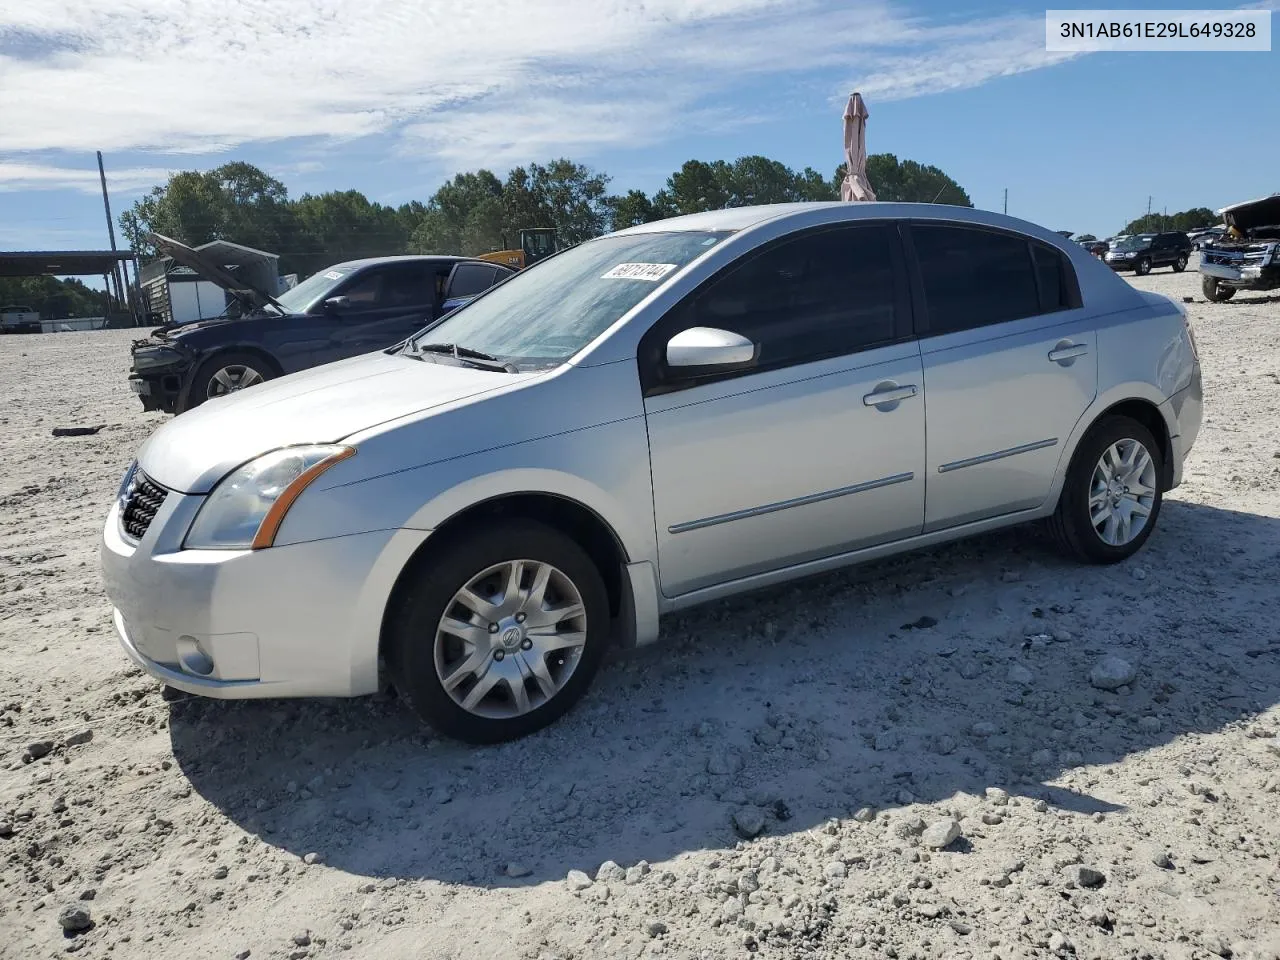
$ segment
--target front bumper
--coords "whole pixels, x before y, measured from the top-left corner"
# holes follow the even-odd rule
[[[1131,259],[1121,260],[1104,259],[1105,263],[1114,270],[1130,270],[1134,269],[1136,261]]]
[[[131,370],[128,380],[130,390],[138,396],[145,412],[160,411],[173,414],[177,409],[190,369],[190,364],[186,365],[147,369],[139,373],[135,368]]]
[[[313,696],[355,696],[378,690],[378,643],[384,611],[396,578],[427,534],[422,531],[380,531],[252,551],[181,550],[181,541],[204,497],[169,492],[143,539],[135,544],[121,533],[118,504],[112,507],[104,528],[100,559],[116,628],[125,653],[143,670],[167,684],[188,693],[224,699]]]
[[[1203,275],[1213,277],[1226,285],[1247,289],[1271,289],[1280,285],[1280,265],[1270,264],[1265,266],[1249,264],[1238,267],[1223,264],[1207,263],[1202,260],[1198,271]]]

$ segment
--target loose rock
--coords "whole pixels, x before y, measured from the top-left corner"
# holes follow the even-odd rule
[[[580,870],[570,870],[566,877],[566,884],[571,891],[577,892],[585,890],[591,887],[594,882],[586,873]]]
[[[959,823],[953,819],[938,820],[926,828],[921,837],[922,844],[930,849],[943,850],[959,839],[962,833]]]
[[[66,905],[59,911],[57,919],[60,925],[65,932],[73,934],[85,931],[92,927],[93,923],[89,909],[79,903]]]
[[[765,824],[764,817],[758,808],[752,807],[744,807],[734,812],[732,816],[732,822],[736,832],[745,839],[751,839],[757,836],[763,831]]]
[[[1136,677],[1137,672],[1134,666],[1119,656],[1109,655],[1099,660],[1090,671],[1089,680],[1095,688],[1111,691],[1115,691],[1132,683]]]

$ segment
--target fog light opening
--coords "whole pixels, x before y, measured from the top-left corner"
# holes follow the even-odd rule
[[[179,664],[185,672],[202,677],[207,677],[213,673],[215,665],[213,659],[202,646],[199,640],[192,636],[184,635],[177,639],[177,649]]]

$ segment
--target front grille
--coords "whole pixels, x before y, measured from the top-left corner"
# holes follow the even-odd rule
[[[122,498],[123,509],[121,515],[122,526],[127,536],[138,542],[145,535],[167,495],[168,491],[154,482],[139,470],[130,483]]]

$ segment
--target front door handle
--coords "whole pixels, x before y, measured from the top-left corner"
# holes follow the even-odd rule
[[[906,385],[900,386],[891,382],[878,384],[876,389],[863,397],[864,405],[880,407],[895,403],[916,396],[918,388],[914,385]]]
[[[1062,340],[1048,354],[1048,359],[1052,362],[1067,365],[1072,361],[1087,354],[1089,350],[1087,345],[1073,343],[1068,340]]]

